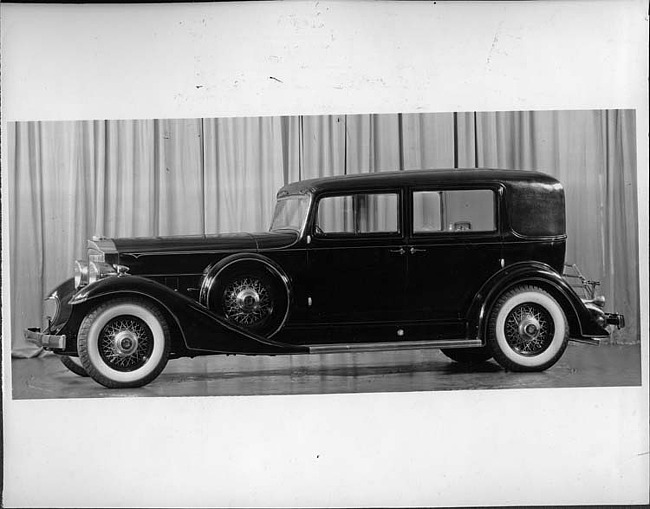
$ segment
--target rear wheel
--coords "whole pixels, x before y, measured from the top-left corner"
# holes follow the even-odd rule
[[[557,362],[567,347],[568,341],[568,325],[564,312],[556,300],[547,291],[535,286],[519,286],[503,295],[498,301],[491,315],[489,325],[488,344],[497,362],[506,369],[513,371],[543,371]]]
[[[122,298],[105,302],[92,310],[83,320],[78,335],[78,350],[82,365],[86,371],[94,380],[108,388],[130,388],[143,386],[155,379],[164,368],[167,362],[170,348],[170,334],[165,318],[157,307],[145,300],[129,298]]]
[[[61,363],[69,370],[75,374],[82,377],[87,377],[89,376],[83,367],[80,360],[76,357],[64,356],[59,356]]]
[[[489,360],[493,357],[491,350],[486,347],[479,347],[475,348],[453,348],[441,349],[442,353],[454,361],[463,364],[477,364],[485,362]]]

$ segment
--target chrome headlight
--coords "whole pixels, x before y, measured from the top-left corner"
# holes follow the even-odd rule
[[[77,289],[88,284],[88,265],[85,261],[81,260],[75,260],[74,265],[74,280],[75,288]]]
[[[44,309],[43,326],[42,330],[45,331],[49,330],[50,324],[55,323],[58,317],[60,308],[60,304],[58,296],[55,292],[47,298],[44,302]]]
[[[88,279],[89,283],[93,283],[106,277],[114,275],[118,275],[116,269],[110,264],[103,262],[90,262],[88,272]]]

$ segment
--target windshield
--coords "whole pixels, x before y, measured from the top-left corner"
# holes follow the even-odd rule
[[[300,232],[305,222],[309,208],[309,203],[310,199],[308,195],[302,195],[298,196],[290,196],[278,200],[275,209],[270,231],[289,229]]]

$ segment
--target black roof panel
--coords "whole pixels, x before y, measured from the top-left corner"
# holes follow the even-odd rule
[[[545,184],[559,184],[556,179],[544,173],[528,170],[476,169],[438,169],[434,170],[411,170],[355,174],[318,178],[291,183],[280,189],[278,197],[309,192],[324,192],[351,191],[363,189],[367,187],[379,188],[400,185],[415,185],[443,183],[499,182],[506,185],[521,182],[525,182]]]

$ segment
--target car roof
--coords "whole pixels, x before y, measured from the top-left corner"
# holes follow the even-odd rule
[[[309,179],[288,184],[281,188],[278,192],[278,197],[295,194],[347,191],[361,190],[370,187],[377,189],[406,185],[419,185],[448,183],[453,184],[482,183],[497,182],[505,185],[521,183],[531,183],[555,185],[559,183],[556,179],[542,172],[527,170],[509,170],[484,168],[482,169],[454,169],[412,170],[354,174]]]

